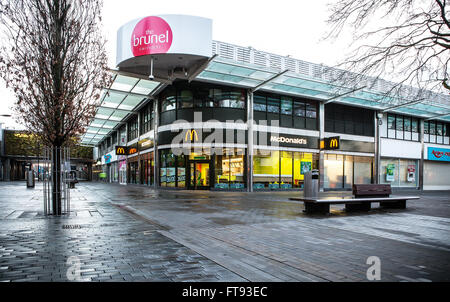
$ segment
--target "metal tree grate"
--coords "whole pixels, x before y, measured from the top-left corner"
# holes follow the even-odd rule
[[[43,185],[44,203],[44,215],[70,215],[70,196],[69,181],[71,180],[70,171],[70,149],[65,147],[45,147],[43,151],[44,165]],[[53,202],[54,198],[59,199],[59,204],[54,205]],[[60,182],[56,181],[59,177]]]

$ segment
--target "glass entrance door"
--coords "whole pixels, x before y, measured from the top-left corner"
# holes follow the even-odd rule
[[[188,176],[189,174],[189,189],[196,190],[208,190],[210,187],[210,165],[209,161],[207,162],[194,161],[190,161],[188,165],[189,171]]]

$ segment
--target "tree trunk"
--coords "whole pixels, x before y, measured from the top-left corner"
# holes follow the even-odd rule
[[[62,191],[61,167],[61,146],[53,146],[52,149],[52,205],[53,215],[61,215]]]

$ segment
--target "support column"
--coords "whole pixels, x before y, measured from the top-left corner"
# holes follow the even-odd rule
[[[381,143],[380,132],[380,128],[382,121],[382,117],[383,117],[381,113],[376,112],[374,121],[375,123],[375,151],[374,149],[375,156],[374,177],[374,183],[379,185],[380,181],[380,174],[381,168],[380,170],[381,158]]]
[[[159,109],[158,100],[157,98],[153,100],[154,104],[153,108],[154,112],[154,186],[155,190],[158,186],[159,182],[159,164],[158,143],[158,135],[159,115]]]
[[[254,123],[253,104],[253,91],[248,89],[247,98],[247,154],[247,192],[253,192],[253,153],[254,151],[253,146],[253,127]]]
[[[322,101],[319,106],[319,142],[323,140],[324,139],[325,125],[325,105]],[[320,192],[324,192],[324,170],[325,172],[324,165],[324,153],[325,151],[321,149],[319,153],[319,190]]]
[[[424,120],[422,119],[420,119],[420,127],[419,132],[421,147],[421,157],[419,163],[419,190],[423,191],[424,187],[424,159],[425,155],[424,136]]]

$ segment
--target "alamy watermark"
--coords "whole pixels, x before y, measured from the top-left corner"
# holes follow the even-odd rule
[[[188,155],[192,152],[199,154],[203,153],[207,149],[211,154],[222,155],[234,155],[234,152],[243,152],[243,147],[247,145],[247,123],[241,120],[228,120],[224,122],[216,120],[210,120],[203,122],[202,112],[194,112],[194,121],[190,122],[183,120],[177,120],[170,125],[170,129],[171,133],[178,132],[173,138],[171,142],[171,150],[174,155],[179,155],[184,154]],[[265,146],[269,148],[258,150],[258,154],[269,155],[272,148],[280,146],[280,143],[289,144],[300,148],[308,146],[308,138],[300,135],[280,134],[280,120],[271,120],[270,123],[266,120],[259,120],[258,123],[253,122],[253,145]]]
[[[367,258],[366,263],[366,264],[371,266],[367,269],[366,276],[369,281],[377,281],[381,280],[381,261],[379,257],[375,256],[371,256]]]

